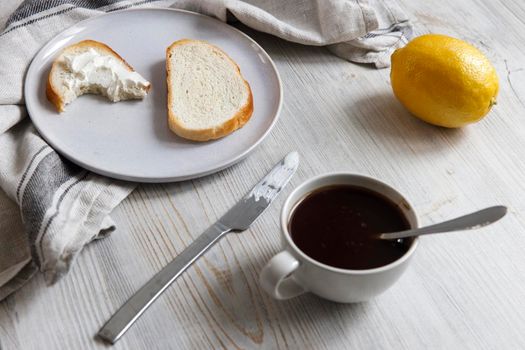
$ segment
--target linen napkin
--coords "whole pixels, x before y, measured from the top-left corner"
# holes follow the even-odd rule
[[[411,27],[407,17],[393,3],[379,0],[247,0],[184,0],[174,1],[144,0],[137,1],[107,0],[92,1],[78,0],[26,0],[8,19],[5,29],[0,34],[0,186],[3,191],[0,197],[7,195],[20,209],[21,224],[14,222],[12,204],[0,198],[0,301],[21,286],[38,270],[43,271],[47,283],[52,283],[67,272],[75,257],[87,243],[116,229],[108,214],[134,189],[136,184],[118,181],[93,174],[69,162],[56,153],[38,134],[27,117],[23,96],[23,80],[31,60],[43,44],[61,31],[84,19],[108,12],[134,7],[171,7],[187,9],[213,16],[223,21],[236,20],[257,30],[266,32],[287,40],[308,45],[325,46],[334,53],[350,61],[373,64],[379,68],[388,66],[391,52],[405,43],[411,34]]]

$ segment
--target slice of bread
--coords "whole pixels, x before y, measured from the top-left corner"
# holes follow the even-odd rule
[[[196,141],[206,141],[223,137],[240,128],[247,123],[253,113],[253,98],[249,84],[242,76],[238,65],[222,50],[204,41],[184,39],[175,42],[168,47],[166,53],[167,84],[168,92],[168,120],[170,129],[176,134],[184,138]]]
[[[46,91],[47,99],[53,103],[59,112],[63,112],[66,106],[79,96],[85,94],[100,94],[115,102],[132,99],[142,99],[149,91],[151,84],[139,74],[121,57],[106,44],[91,40],[85,40],[65,48],[55,60],[49,73]]]

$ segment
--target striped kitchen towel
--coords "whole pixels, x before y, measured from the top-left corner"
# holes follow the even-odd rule
[[[266,32],[287,40],[307,45],[326,46],[337,55],[354,62],[371,63],[379,68],[388,66],[391,52],[405,43],[411,34],[411,27],[407,17],[389,0],[287,0],[180,0],[176,1],[152,0],[125,1],[121,0],[25,0],[9,18],[5,28],[0,34],[0,188],[0,197],[8,196],[13,203],[0,198],[0,301],[22,285],[38,270],[42,271],[48,284],[54,282],[68,270],[75,257],[87,243],[106,234],[115,228],[108,214],[134,189],[135,184],[118,181],[93,174],[65,160],[44,142],[26,117],[23,93],[23,82],[26,71],[34,55],[52,37],[81,20],[108,12],[134,7],[178,7],[214,16],[223,21],[235,19],[257,30]],[[21,224],[13,211],[13,205],[20,207]]]

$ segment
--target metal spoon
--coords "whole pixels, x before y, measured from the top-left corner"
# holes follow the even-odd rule
[[[380,239],[390,240],[430,234],[442,233],[475,229],[483,227],[497,221],[506,215],[508,209],[504,206],[494,206],[440,223],[420,228],[390,233],[384,233],[379,235]]]

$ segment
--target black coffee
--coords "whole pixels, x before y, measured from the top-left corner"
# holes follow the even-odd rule
[[[346,185],[335,185],[321,188],[309,194],[294,208],[289,225],[289,229],[292,238],[299,249],[312,258],[320,262],[334,267],[346,269],[368,269],[383,266],[396,260],[406,253],[413,239],[403,239],[392,241],[378,239],[378,234],[409,229],[410,225],[398,206],[387,198],[380,194],[365,188]]]

